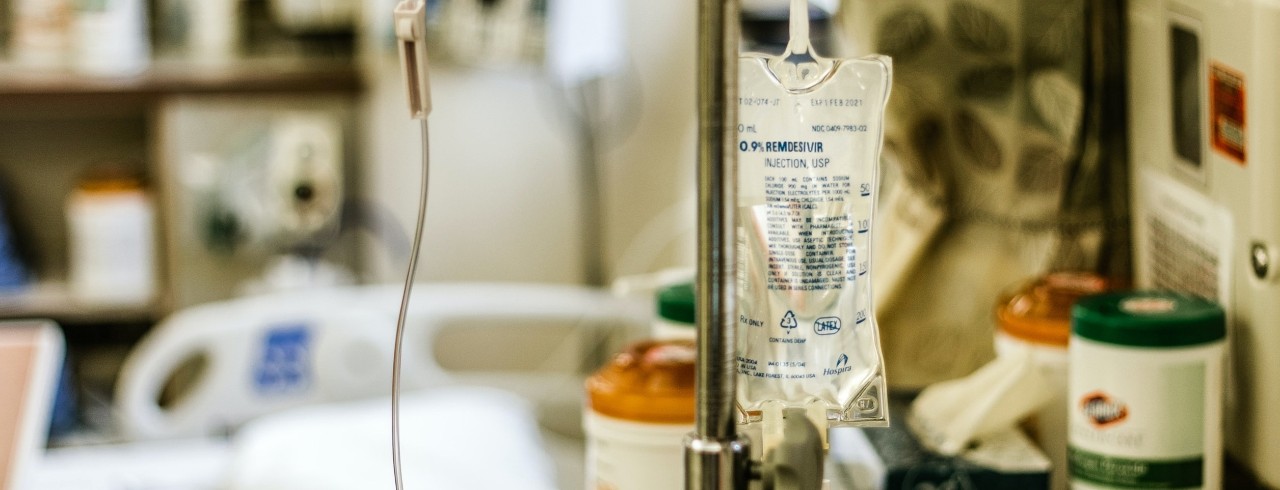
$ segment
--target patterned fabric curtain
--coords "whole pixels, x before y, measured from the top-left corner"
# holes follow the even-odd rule
[[[1129,250],[1123,74],[1123,3],[1112,0],[845,0],[840,16],[847,36],[857,51],[884,53],[894,58],[894,83],[888,114],[873,269],[874,288],[889,374],[896,388],[913,388],[967,374],[993,358],[993,306],[1002,292],[1037,275],[1056,270],[1090,270],[1123,284],[1129,277]]]

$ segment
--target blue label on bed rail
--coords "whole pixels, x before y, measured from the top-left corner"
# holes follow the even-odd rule
[[[260,359],[253,371],[255,389],[259,394],[272,395],[294,394],[305,391],[310,386],[311,370],[310,341],[311,333],[308,325],[302,323],[278,325],[269,329],[264,339]]]

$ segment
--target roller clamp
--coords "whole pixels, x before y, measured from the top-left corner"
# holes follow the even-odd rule
[[[398,43],[402,70],[406,81],[411,118],[425,120],[431,109],[428,73],[428,59],[426,41],[426,8],[424,0],[403,0],[394,8],[394,30]]]

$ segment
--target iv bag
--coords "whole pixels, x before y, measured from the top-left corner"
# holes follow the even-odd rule
[[[739,378],[738,403],[748,422],[758,421],[766,403],[780,403],[785,406],[825,406],[830,426],[887,426],[883,362],[872,302],[870,259],[885,105],[889,94],[892,68],[890,58],[878,56],[856,59],[822,59],[813,54],[807,38],[807,9],[804,0],[792,1],[791,42],[782,56],[748,54],[741,57],[739,72],[738,170],[739,304],[736,369]]]

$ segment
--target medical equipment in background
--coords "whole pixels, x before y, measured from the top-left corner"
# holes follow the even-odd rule
[[[220,179],[213,190],[216,194],[206,217],[207,243],[234,253],[241,248],[280,250],[311,247],[336,233],[340,220],[344,196],[343,159],[340,128],[332,117],[321,114],[295,113],[271,118],[264,132],[255,134],[237,153],[224,158],[240,161],[223,164]]]
[[[374,202],[353,187],[360,174],[352,141],[357,132],[354,101],[345,96],[246,95],[229,97],[199,95],[164,98],[156,108],[157,171],[154,176],[158,202],[171,226],[160,227],[163,238],[166,308],[170,311],[256,292],[354,282],[352,271],[360,270],[360,251],[382,245],[397,258],[403,257],[408,247],[407,232]]]
[[[1280,330],[1274,327],[1280,316],[1280,288],[1276,260],[1280,255],[1280,171],[1275,164],[1280,152],[1272,133],[1280,128],[1280,99],[1274,88],[1280,79],[1274,54],[1280,45],[1280,8],[1274,2],[1248,1],[1225,3],[1206,0],[1132,0],[1128,8],[1129,103],[1134,215],[1135,278],[1137,286],[1180,290],[1218,301],[1227,310],[1229,354],[1225,440],[1228,452],[1246,464],[1268,485],[1280,485],[1280,427],[1271,416],[1280,401]]]
[[[887,366],[896,387],[915,388],[966,375],[994,358],[990,306],[1008,285],[1053,270],[1091,270],[1122,284],[1129,275],[1124,120],[1121,3],[1090,0],[1031,2],[960,0],[851,0],[840,15],[861,50],[887,54],[894,59],[895,85],[886,120],[884,197],[879,208],[882,226],[877,235],[874,284]]]
[[[272,122],[272,135],[274,139],[267,162],[266,214],[268,221],[275,223],[277,240],[287,244],[306,244],[293,246],[322,246],[313,242],[333,234],[340,221],[345,188],[342,167],[341,134],[337,122],[329,118],[312,115],[294,115],[280,118]]]
[[[364,217],[351,212],[353,200],[346,193],[348,176],[340,115],[321,110],[284,110],[274,113],[241,112],[230,110],[218,116],[211,112],[194,117],[210,128],[198,137],[189,137],[177,153],[184,164],[174,170],[186,193],[172,198],[178,213],[192,216],[178,232],[203,245],[179,251],[185,267],[199,267],[203,261],[219,262],[205,279],[228,290],[227,294],[216,294],[216,289],[206,288],[195,301],[178,297],[178,307],[238,294],[317,286],[354,283],[339,237],[363,224]],[[173,132],[184,132],[182,123]],[[223,287],[223,281],[234,281]]]

